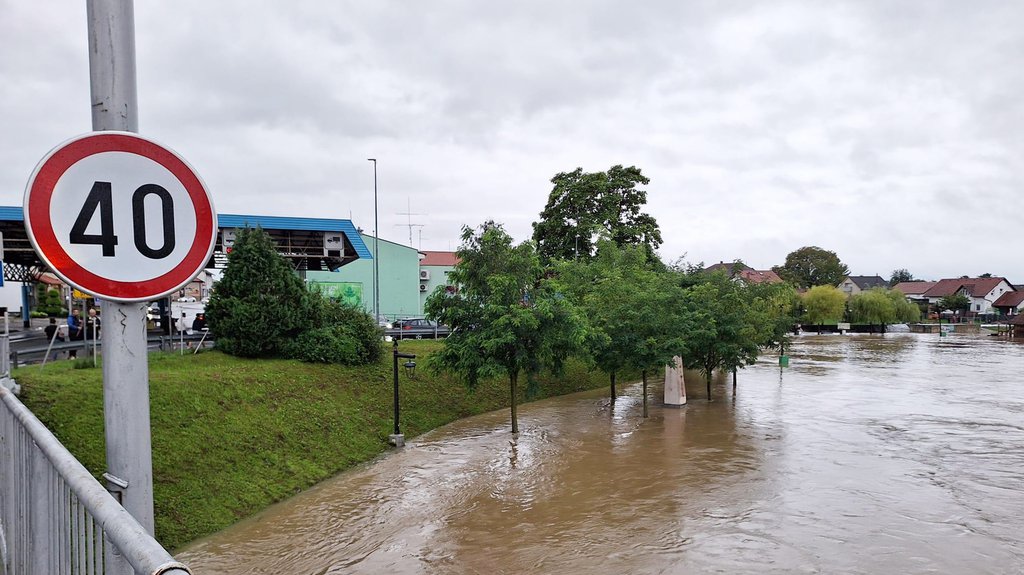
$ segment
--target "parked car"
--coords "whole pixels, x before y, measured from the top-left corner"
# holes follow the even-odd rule
[[[408,318],[393,321],[391,329],[386,330],[385,334],[401,339],[442,338],[447,336],[450,332],[449,328],[434,321],[421,318]]]

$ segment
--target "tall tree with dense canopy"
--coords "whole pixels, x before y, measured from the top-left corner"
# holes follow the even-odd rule
[[[914,275],[904,268],[893,270],[889,283],[890,287],[902,282],[906,282],[915,281]]]
[[[836,286],[850,273],[848,267],[842,263],[835,252],[823,249],[816,246],[806,246],[794,251],[787,255],[785,263],[781,266],[776,266],[772,268],[778,275],[798,288],[808,288],[814,286],[827,285]]]
[[[807,322],[819,326],[824,323],[834,323],[842,320],[846,305],[846,294],[831,285],[820,285],[811,288],[802,297]]]
[[[533,237],[540,257],[545,261],[579,259],[590,260],[596,252],[596,241],[605,236],[620,247],[631,245],[643,246],[649,258],[654,259],[655,250],[663,243],[657,221],[642,210],[647,200],[647,192],[637,187],[650,183],[638,167],[615,165],[605,172],[585,173],[582,168],[558,174],[551,179],[554,186],[538,222],[533,223],[534,232]]]
[[[509,378],[512,432],[518,434],[517,406],[520,376],[526,374],[528,396],[536,392],[536,375],[544,368],[558,372],[567,356],[580,346],[585,335],[584,324],[568,301],[549,289],[548,281],[541,278],[542,272],[538,257],[530,242],[513,245],[513,239],[496,222],[486,222],[476,230],[464,226],[461,246],[457,252],[460,261],[449,275],[449,282],[460,287],[456,293],[437,291],[427,298],[426,311],[428,316],[450,326],[452,330],[441,351],[430,357],[435,368],[464,375],[470,388],[475,388],[480,379],[503,374]]]

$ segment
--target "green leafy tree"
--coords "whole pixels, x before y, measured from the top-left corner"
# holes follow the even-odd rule
[[[680,309],[675,303],[681,295],[681,290],[668,273],[651,270],[644,248],[637,246],[619,247],[609,239],[598,242],[597,254],[592,262],[563,261],[556,267],[558,290],[572,299],[580,308],[588,323],[587,348],[595,365],[609,375],[611,400],[616,398],[616,376],[619,371],[629,368],[640,371],[643,384],[644,416],[647,416],[647,379],[650,372],[669,363],[674,355],[680,354],[682,349],[683,321],[677,313]]]
[[[848,267],[842,263],[836,253],[814,246],[806,246],[794,251],[787,255],[784,265],[772,268],[778,275],[798,288],[808,288],[812,286],[828,285],[837,286],[849,273]]]
[[[897,290],[888,289],[882,291],[892,302],[896,320],[898,322],[907,323],[920,321],[921,316],[921,310],[918,305],[908,300],[904,294]]]
[[[820,285],[811,288],[801,297],[807,322],[819,326],[825,323],[836,323],[842,319],[846,308],[846,297],[843,292],[831,285]]]
[[[890,287],[902,282],[906,282],[915,281],[914,275],[904,268],[893,270],[889,283]]]
[[[755,362],[762,342],[766,339],[769,318],[765,315],[763,306],[752,307],[741,283],[731,281],[723,274],[711,274],[706,282],[685,289],[680,303],[686,308],[689,320],[685,334],[685,348],[683,359],[685,367],[699,369],[706,379],[708,401],[711,401],[711,380],[714,369],[732,370]]]
[[[966,312],[970,307],[970,299],[962,293],[958,292],[941,298],[938,304],[941,310],[949,310]]]
[[[620,246],[635,245],[643,246],[652,262],[656,261],[655,251],[663,242],[656,219],[642,211],[647,199],[647,192],[637,187],[650,183],[639,168],[616,165],[605,172],[585,173],[580,167],[571,172],[557,174],[551,181],[554,185],[539,221],[534,223],[534,239],[540,257],[546,262],[559,259],[591,259],[596,252],[596,241],[603,236]]]
[[[795,289],[787,283],[763,283],[750,285],[747,289],[751,298],[751,304],[767,318],[761,328],[759,345],[766,348],[778,349],[782,356],[790,340],[790,334],[797,323],[801,308],[801,300]]]
[[[882,330],[884,333],[884,326],[894,322],[896,318],[895,306],[893,300],[888,297],[883,290],[875,288],[856,294],[849,299],[849,306],[851,321],[855,323],[883,326]]]
[[[548,281],[542,280],[540,263],[532,244],[527,242],[516,245],[498,223],[486,222],[477,230],[463,227],[462,243],[457,253],[460,261],[449,275],[449,281],[461,287],[455,294],[437,290],[427,298],[426,311],[428,316],[450,326],[453,330],[441,351],[431,356],[431,363],[435,368],[464,375],[471,390],[476,387],[481,378],[505,374],[509,381],[512,432],[518,433],[517,407],[519,375],[526,374],[528,397],[537,390],[536,375],[544,368],[558,372],[566,358],[582,344],[586,332],[584,323],[568,300],[552,291]]]
[[[238,233],[233,249],[228,257],[228,264],[206,307],[206,314],[211,332],[215,334],[218,347],[227,353],[244,357],[265,357],[283,355],[286,346],[310,325],[310,316],[316,312],[313,297],[285,259],[278,254],[271,238],[262,229],[245,228]]]

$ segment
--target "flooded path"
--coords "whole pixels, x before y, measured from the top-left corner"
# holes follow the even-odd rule
[[[1024,345],[983,337],[892,334],[885,336],[806,336],[798,339],[791,352],[791,366],[781,371],[772,357],[739,373],[739,394],[718,380],[715,403],[706,403],[700,380],[689,384],[690,405],[680,409],[662,407],[660,386],[652,386],[651,418],[642,420],[638,384],[611,406],[601,390],[523,405],[518,440],[511,436],[505,411],[464,420],[412,440],[406,448],[339,476],[179,553],[197,574],[501,573],[1024,573]]]

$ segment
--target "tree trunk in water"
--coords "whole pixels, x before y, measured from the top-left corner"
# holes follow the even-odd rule
[[[736,394],[737,386],[737,368],[733,367],[732,371],[733,381],[733,392],[734,396]]]
[[[643,401],[643,417],[646,418],[648,417],[647,392],[647,371],[642,369],[642,379]]]
[[[614,371],[610,373],[610,393],[611,401],[614,402],[616,398],[616,374]]]
[[[517,406],[517,383],[518,373],[510,375],[510,387],[511,409],[512,433],[518,433]]]
[[[712,370],[708,370],[706,373],[706,380],[707,398],[710,403],[711,399],[712,399],[711,390]]]
[[[817,334],[820,335],[821,335],[821,323],[817,324]]]

